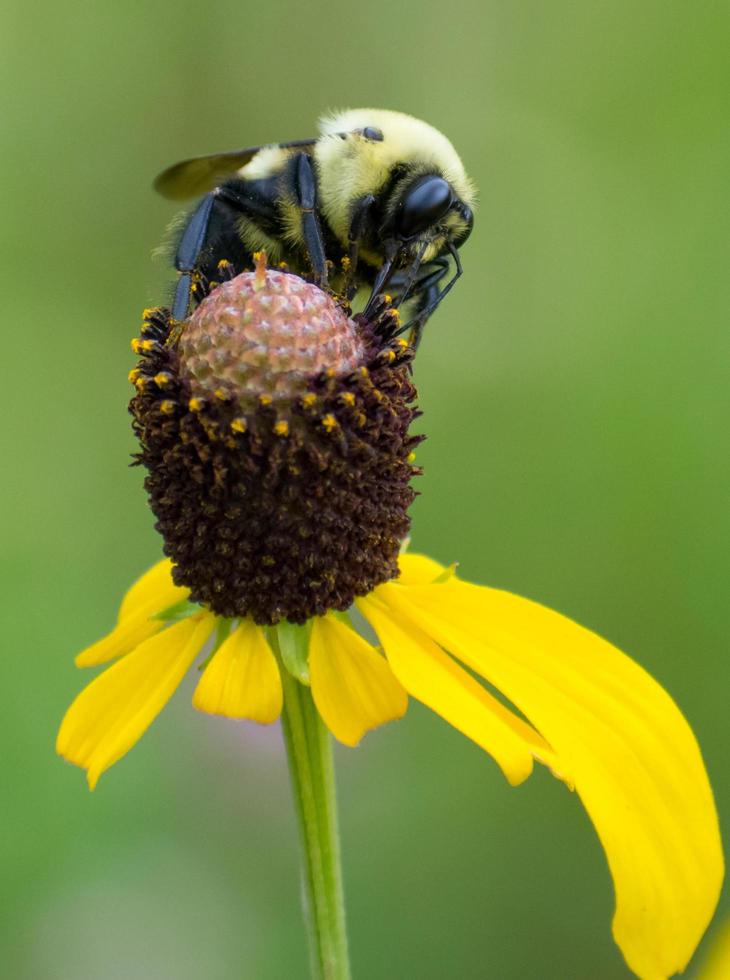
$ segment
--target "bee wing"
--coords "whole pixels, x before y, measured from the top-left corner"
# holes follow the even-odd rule
[[[175,164],[162,171],[156,178],[153,185],[155,190],[167,199],[182,200],[202,195],[215,187],[224,179],[230,176],[252,159],[264,147],[257,146],[227,152],[191,158]],[[274,144],[282,148],[304,147],[314,145],[316,138]]]

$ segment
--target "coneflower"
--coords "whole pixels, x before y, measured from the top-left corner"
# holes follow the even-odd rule
[[[114,662],[77,697],[64,718],[56,744],[61,756],[86,769],[89,785],[131,748],[158,715],[198,656],[204,660],[192,704],[202,711],[269,724],[281,715],[303,839],[314,957],[321,976],[341,980],[349,976],[329,731],[345,745],[355,746],[368,730],[405,714],[409,694],[429,707],[492,755],[512,786],[526,779],[537,759],[579,795],[605,848],[617,895],[613,932],[631,970],[646,980],[658,980],[684,968],[713,914],[722,880],[723,860],[713,797],[695,737],[674,702],[648,674],[609,643],[544,606],[505,592],[461,581],[454,568],[404,551],[413,496],[416,396],[411,374],[412,350],[398,336],[397,314],[384,298],[370,319],[351,318],[345,305],[296,275],[268,269],[260,258],[256,269],[219,283],[184,323],[173,322],[165,309],[147,310],[141,336],[132,343],[141,360],[130,376],[137,390],[131,404],[149,498],[167,557],[140,578],[124,597],[113,632],[78,655],[79,667]],[[355,606],[377,634],[377,648],[357,632],[349,613]],[[515,711],[496,698],[482,680],[505,695]]]

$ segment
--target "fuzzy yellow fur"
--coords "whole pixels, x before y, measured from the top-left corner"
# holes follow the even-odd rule
[[[353,203],[367,193],[377,194],[387,182],[394,166],[400,164],[422,172],[432,171],[443,175],[465,205],[473,206],[475,190],[453,145],[443,134],[428,124],[404,113],[379,109],[355,109],[332,113],[319,120],[320,137],[312,151],[317,169],[319,205],[329,225],[343,244],[347,243]],[[242,178],[251,180],[268,178],[282,171],[288,158],[302,149],[264,146],[238,173]],[[272,241],[248,219],[241,219],[240,230],[246,247],[252,250],[265,249],[272,258],[281,254],[281,245]],[[302,245],[301,214],[293,201],[285,200],[278,205],[285,226],[284,239],[294,245]],[[425,262],[440,253],[445,236],[439,235],[429,244],[422,258]],[[383,141],[368,140],[354,131],[373,126],[383,133]],[[463,221],[457,214],[450,214],[445,223],[455,232],[461,229]],[[361,257],[367,262],[379,266],[383,256],[362,250]],[[341,133],[349,134],[343,140]]]
[[[280,242],[272,238],[260,229],[256,223],[245,217],[241,217],[238,222],[238,228],[239,234],[247,250],[252,253],[261,251],[265,252],[270,262],[278,262],[281,257],[282,250]]]
[[[366,193],[376,194],[387,181],[394,166],[399,163],[442,174],[465,204],[471,206],[475,196],[475,191],[451,142],[441,133],[426,123],[403,113],[379,109],[355,109],[336,113],[323,117],[318,124],[323,137],[315,144],[314,155],[319,175],[319,204],[334,232],[343,243],[347,241],[351,204]],[[383,141],[370,141],[354,133],[345,139],[336,134],[372,126],[382,131]]]

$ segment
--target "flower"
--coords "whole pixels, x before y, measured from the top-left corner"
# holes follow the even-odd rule
[[[400,557],[400,576],[355,602],[376,633],[385,657],[336,612],[313,618],[305,627],[284,623],[272,628],[257,626],[251,618],[231,622],[188,603],[188,591],[172,583],[170,560],[158,563],[132,586],[122,602],[115,630],[77,656],[79,667],[117,661],[83,690],[67,713],[58,735],[58,753],[87,770],[91,789],[104,771],[130,750],[156,717],[214,633],[217,649],[205,663],[192,700],[197,710],[270,724],[282,708],[281,669],[289,669],[303,683],[309,683],[318,709],[330,731],[344,744],[354,747],[368,730],[405,714],[408,694],[426,705],[492,755],[512,786],[528,778],[536,759],[580,795],[605,849],[616,890],[615,938],[632,969],[643,978],[666,977],[685,966],[714,911],[722,877],[722,855],[712,794],[694,736],[672,699],[645,671],[609,643],[557,613],[517,595],[463,582],[453,571],[422,555],[406,554]],[[502,692],[525,717],[506,706],[475,679],[474,673]]]
[[[696,740],[677,706],[655,680],[613,645],[554,611],[514,594],[462,581],[454,570],[420,554],[398,554],[407,532],[415,438],[407,433],[414,416],[409,348],[397,341],[397,318],[385,300],[370,323],[350,319],[316,288],[284,273],[265,272],[261,263],[256,273],[244,274],[217,288],[182,326],[160,310],[149,311],[137,349],[144,359],[132,377],[137,389],[132,406],[150,500],[169,557],[145,573],[125,594],[114,630],[76,657],[79,667],[114,662],[76,697],[60,727],[56,748],[63,757],[87,770],[88,786],[129,751],[158,715],[195,661],[203,655],[193,706],[213,714],[271,724],[283,710],[282,676],[308,687],[323,722],[340,742],[355,747],[367,731],[404,715],[410,695],[423,703],[490,754],[512,786],[527,779],[536,759],[579,795],[604,847],[615,888],[614,936],[631,970],[646,980],[667,977],[685,967],[714,912],[724,870],[714,799]],[[356,615],[372,629],[377,646],[357,631]]]
[[[392,337],[398,327],[397,314],[383,301],[369,321],[351,319],[329,295],[299,277],[279,270],[266,270],[261,261],[256,272],[242,274],[218,286],[183,325],[174,323],[166,310],[148,310],[141,335],[132,345],[143,357],[131,377],[138,391],[130,406],[141,448],[138,460],[149,470],[145,485],[177,584],[189,587],[192,599],[224,617],[251,616],[257,623],[271,625],[283,619],[301,623],[330,609],[347,610],[357,596],[397,575],[397,556],[411,524],[407,512],[415,494],[409,483],[419,472],[412,455],[421,438],[407,432],[417,414],[410,365],[413,353],[405,341]]]

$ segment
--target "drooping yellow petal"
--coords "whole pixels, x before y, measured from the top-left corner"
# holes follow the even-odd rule
[[[126,618],[140,609],[148,606],[150,602],[156,603],[160,611],[189,596],[189,590],[175,585],[171,577],[172,563],[171,559],[163,559],[157,563],[140,576],[127,591],[119,608],[118,619],[120,623]]]
[[[156,614],[188,596],[190,590],[174,585],[170,573],[172,563],[167,559],[158,563],[142,575],[130,588],[123,599],[119,610],[117,626],[107,635],[90,646],[77,655],[75,662],[78,667],[96,666],[129,652],[145,640],[161,630],[165,625],[165,621],[155,618]]]
[[[77,667],[87,667],[100,665],[128,653],[150,637],[159,632],[167,624],[162,620],[150,617],[157,610],[151,610],[149,615],[145,612],[136,612],[128,617],[104,637],[85,649],[75,657],[75,663]]]
[[[383,585],[374,594],[496,687],[523,712],[556,751],[560,768],[570,773],[606,852],[616,891],[614,936],[632,970],[645,980],[662,980],[685,968],[715,909],[723,874],[723,862],[716,811],[706,771],[692,731],[671,698],[650,675],[612,645],[557,613],[513,594],[454,581],[436,587]]]
[[[198,710],[231,718],[248,719],[264,724],[273,723],[281,713],[283,697],[281,679],[275,657],[260,627],[250,620],[244,620],[224,641],[204,670],[193,696],[193,706]]]
[[[332,615],[313,619],[310,643],[309,664],[312,694],[317,708],[328,728],[337,739],[348,746],[356,746],[366,732],[388,721],[402,717],[407,708],[407,694],[382,656],[353,630]]]
[[[66,713],[57,737],[56,750],[68,761],[86,769],[90,789],[94,789],[100,775],[127,752],[136,743],[165,705],[208,638],[214,626],[215,616],[206,613],[180,621],[142,643],[138,648],[99,675],[79,694]]]
[[[410,695],[418,699],[490,754],[498,764],[511,784],[516,786],[531,774],[534,756],[553,768],[556,764],[554,754],[543,738],[521,719],[511,712],[445,653],[422,631],[372,597],[357,600],[358,606],[375,630],[395,675]]]
[[[398,560],[400,575],[395,581],[399,584],[408,585],[423,585],[432,583],[444,573],[445,567],[431,558],[421,554],[405,553],[400,555]]]

